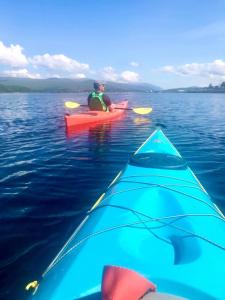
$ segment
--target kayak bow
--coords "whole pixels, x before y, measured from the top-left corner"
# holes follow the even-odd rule
[[[225,299],[225,288],[224,284],[225,272],[225,222],[224,217],[178,152],[161,130],[156,130],[136,152],[131,158],[124,171],[119,174],[106,191],[100,198],[60,252],[47,269],[34,297],[37,300],[60,300],[65,299],[69,300],[80,299],[85,296],[94,295],[101,292],[101,281],[103,269],[107,265],[112,265],[130,269],[141,274],[157,286],[157,290],[190,299]]]

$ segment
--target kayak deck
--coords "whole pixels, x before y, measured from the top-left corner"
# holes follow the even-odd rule
[[[94,206],[43,275],[43,280],[34,299],[76,299],[99,292],[101,288],[102,271],[105,265],[112,265],[124,267],[138,272],[154,283],[159,291],[185,297],[191,299],[225,299],[225,289],[224,285],[225,271],[225,223],[224,216],[213,203],[207,193],[188,166],[182,161],[182,157],[165,136],[161,130],[157,130],[150,137],[135,153],[123,172],[121,172]],[[180,158],[178,165],[170,161],[173,156]],[[156,154],[161,154],[163,161],[155,162]],[[148,160],[148,166],[142,166],[145,154]],[[161,169],[162,165],[167,163],[167,167]],[[139,163],[137,157],[142,155]]]
[[[112,108],[114,108],[112,112],[96,111],[91,111],[69,115],[65,115],[65,119],[66,127],[69,128],[80,126],[107,121],[113,120],[116,119],[122,115],[123,115],[128,105],[128,101],[123,101],[117,104],[112,104]]]

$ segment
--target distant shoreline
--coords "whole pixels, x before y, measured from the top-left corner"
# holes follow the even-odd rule
[[[221,92],[205,92],[201,91],[185,92],[178,92],[162,91],[158,92],[156,91],[152,92],[134,91],[128,91],[130,90],[123,91],[119,90],[121,91],[107,91],[107,93],[134,93],[153,94],[167,94],[165,93],[172,94],[225,94],[225,91]],[[65,93],[66,94],[70,94],[89,93],[90,91],[90,90],[88,91],[7,91],[0,91],[0,94],[61,94]]]
[[[59,78],[37,79],[26,78],[6,77],[0,77],[0,93],[67,93],[89,93],[93,88],[94,79],[77,79]],[[221,93],[225,93],[225,82],[218,86],[212,86],[211,84],[207,87],[198,87],[194,86],[185,88],[180,87],[180,88],[163,89],[160,87],[153,85],[149,83],[137,82],[129,82],[131,83],[106,81],[105,83],[107,87],[107,92],[125,93],[126,92],[136,92],[148,94],[155,93]]]

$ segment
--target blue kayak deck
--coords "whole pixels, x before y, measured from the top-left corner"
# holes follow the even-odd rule
[[[225,288],[224,284],[225,272],[225,222],[224,217],[211,200],[209,196],[191,170],[186,166],[180,169],[175,167],[163,168],[138,166],[138,161],[130,163],[111,185],[97,205],[92,210],[44,274],[43,279],[33,299],[52,299],[57,300],[66,299],[70,300],[99,292],[101,288],[102,271],[105,265],[116,265],[135,270],[157,285],[158,291],[185,297],[191,299],[225,299]],[[172,155],[181,158],[179,153],[166,137],[161,130],[157,130],[150,137],[133,155],[158,153],[167,155],[170,160]],[[154,161],[154,156],[148,155],[147,159]],[[142,162],[145,157],[141,156]]]

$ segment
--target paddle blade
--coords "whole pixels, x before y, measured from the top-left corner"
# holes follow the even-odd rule
[[[65,102],[65,106],[68,108],[77,108],[81,105],[80,104],[75,102],[70,101],[66,101],[68,102]]]
[[[151,113],[152,112],[152,108],[134,108],[133,111],[138,114],[142,114],[142,115]]]

